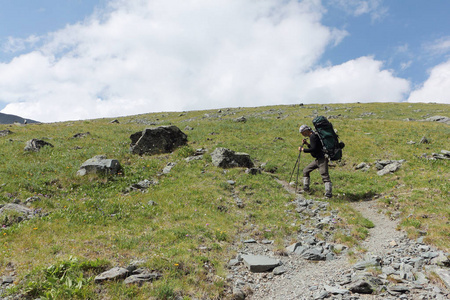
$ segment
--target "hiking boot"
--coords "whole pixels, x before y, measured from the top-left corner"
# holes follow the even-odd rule
[[[309,188],[307,189],[303,188],[303,189],[297,191],[297,193],[302,194],[311,194],[311,190]]]
[[[303,177],[303,192],[306,193],[310,193],[310,187],[309,189],[310,183],[310,178],[308,177]]]
[[[332,198],[332,183],[330,182],[326,182],[325,185],[325,197],[328,198]]]

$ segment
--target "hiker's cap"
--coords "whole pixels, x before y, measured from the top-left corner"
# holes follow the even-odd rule
[[[305,125],[301,125],[299,129],[300,134],[301,133],[308,130],[311,131],[311,128],[309,126]]]

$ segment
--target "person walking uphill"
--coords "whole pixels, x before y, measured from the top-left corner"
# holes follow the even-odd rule
[[[310,191],[310,174],[313,170],[318,169],[325,185],[325,197],[330,198],[332,197],[332,185],[328,170],[328,160],[325,156],[323,149],[322,143],[319,137],[309,126],[305,125],[301,125],[299,132],[305,137],[309,137],[310,143],[308,143],[306,139],[303,140],[303,144],[299,148],[300,153],[301,151],[309,153],[316,159],[308,165],[303,169],[303,184],[305,193]],[[309,147],[307,148],[302,147],[305,143]]]

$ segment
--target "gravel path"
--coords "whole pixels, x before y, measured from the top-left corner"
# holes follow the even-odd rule
[[[313,299],[317,296],[319,287],[325,284],[331,285],[335,282],[339,282],[351,267],[346,255],[341,255],[336,260],[330,261],[311,262],[304,260],[299,257],[293,257],[282,260],[284,265],[286,265],[290,271],[287,273],[266,281],[263,274],[259,277],[260,287],[247,299]],[[394,240],[399,238],[404,235],[395,229],[398,227],[396,222],[391,220],[383,214],[379,213],[374,206],[374,201],[357,202],[352,206],[362,213],[364,217],[370,220],[374,223],[375,227],[369,230],[369,238],[362,245],[370,253],[378,255],[384,255],[389,249],[389,243]],[[364,295],[360,295],[358,299],[377,299],[376,296]]]
[[[361,244],[366,249],[371,253],[377,255],[382,256],[388,252],[392,248],[388,245],[393,241],[398,240],[406,234],[396,230],[398,223],[392,220],[383,213],[379,213],[375,205],[377,203],[374,201],[366,201],[364,202],[359,202],[354,204],[353,207],[359,211],[364,217],[370,220],[374,223],[375,227],[369,230],[369,238]]]
[[[397,230],[398,224],[378,209],[376,198],[375,200],[350,203],[353,207],[374,224],[374,228],[370,229],[368,237],[360,246],[367,251],[358,255],[358,262],[349,260],[347,250],[331,259],[315,261],[304,259],[304,251],[299,254],[290,252],[286,257],[274,252],[273,247],[262,242],[245,244],[239,253],[272,257],[280,260],[282,272],[274,272],[254,273],[242,264],[231,263],[229,280],[234,282],[232,299],[241,300],[245,299],[256,300],[264,299],[297,300],[323,299],[362,300],[382,299],[391,300],[398,299],[441,300],[450,299],[450,270],[448,270],[448,260],[445,253],[423,243],[423,237],[413,241],[406,237],[405,233]],[[316,245],[324,252],[328,244],[310,243],[311,235],[317,233],[318,220],[323,220],[320,216],[320,208],[327,205],[326,201],[307,200],[300,195],[296,195],[297,212],[302,216],[314,216],[315,223],[307,225],[301,232],[302,246]],[[447,285],[429,279],[426,275],[431,272],[443,272]],[[290,193],[295,194],[295,190],[286,182],[275,179]],[[372,294],[368,294],[359,288],[370,284]],[[447,268],[437,265],[442,256]],[[331,211],[333,220],[336,216],[337,211]]]

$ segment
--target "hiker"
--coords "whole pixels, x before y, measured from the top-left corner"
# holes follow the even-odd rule
[[[318,169],[325,185],[325,197],[330,198],[332,197],[332,185],[328,170],[328,160],[325,156],[323,149],[322,143],[319,137],[309,126],[305,125],[301,125],[299,132],[305,137],[309,137],[310,145],[305,138],[303,140],[303,144],[299,148],[300,153],[301,151],[309,153],[316,159],[308,165],[303,169],[303,192],[310,192],[310,174],[313,170]],[[305,143],[309,148],[302,148]]]

